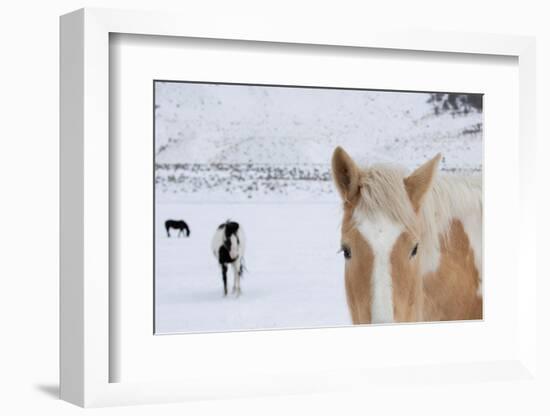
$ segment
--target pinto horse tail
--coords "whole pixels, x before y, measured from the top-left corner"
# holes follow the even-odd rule
[[[240,262],[240,268],[239,273],[242,279],[243,275],[244,277],[244,272],[249,270],[246,268],[245,261],[244,257],[241,257]]]

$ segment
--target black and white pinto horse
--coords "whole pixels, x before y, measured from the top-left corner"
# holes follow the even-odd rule
[[[165,222],[165,226],[168,238],[169,236],[170,238],[170,230],[171,228],[177,230],[178,230],[178,238],[182,233],[186,232],[185,233],[188,238],[190,235],[190,230],[186,222],[182,220],[166,220]]]
[[[219,263],[221,268],[224,287],[224,296],[227,296],[227,273],[229,263],[233,267],[234,280],[232,293],[236,293],[236,296],[240,296],[241,292],[240,283],[240,278],[242,277],[244,266],[244,260],[245,240],[242,228],[238,223],[229,220],[219,226],[216,231],[212,240],[212,251]]]

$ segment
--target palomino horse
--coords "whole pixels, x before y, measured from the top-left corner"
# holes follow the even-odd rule
[[[348,306],[354,324],[482,319],[481,251],[482,247],[482,191],[480,178],[439,175],[437,171],[441,155],[437,155],[407,176],[401,168],[382,165],[361,169],[341,147],[334,150],[332,161],[333,178],[343,202],[343,218],[341,234],[342,249],[345,259],[345,284]]]

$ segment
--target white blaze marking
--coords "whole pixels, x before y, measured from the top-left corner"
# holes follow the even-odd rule
[[[403,231],[403,227],[391,221],[386,217],[381,215],[374,218],[367,217],[363,214],[354,213],[354,217],[359,231],[369,244],[373,251],[374,261],[372,272],[371,281],[372,296],[371,301],[371,319],[372,323],[389,323],[394,322],[393,305],[393,291],[391,271],[391,253],[395,243]]]
[[[234,233],[230,237],[230,244],[231,242],[230,251],[230,255],[231,259],[236,259],[238,255],[238,245],[237,238]]]

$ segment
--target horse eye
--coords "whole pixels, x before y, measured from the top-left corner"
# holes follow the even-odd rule
[[[418,248],[418,243],[417,243],[412,250],[410,254],[410,258],[414,257],[415,256],[416,256]]]
[[[341,251],[342,251],[345,258],[346,259],[350,259],[351,257],[351,252],[350,248],[346,246],[342,246]]]

